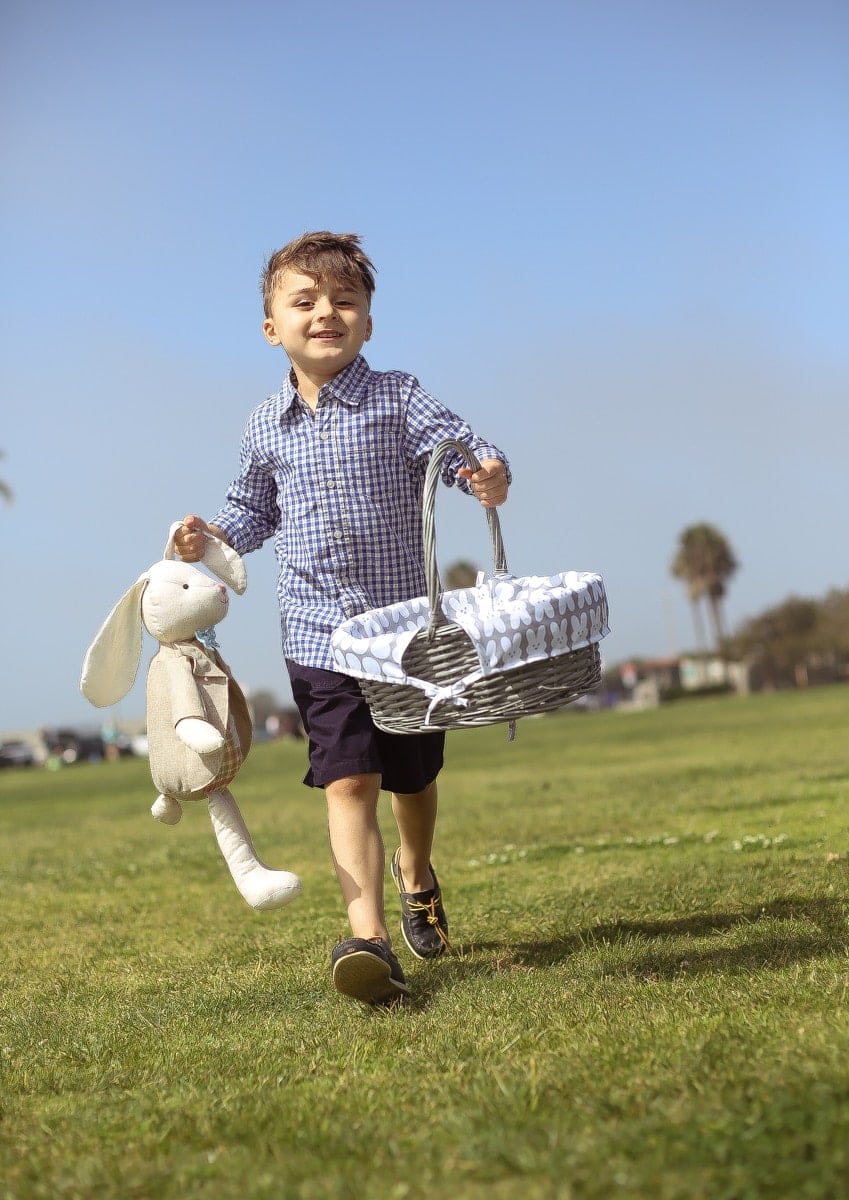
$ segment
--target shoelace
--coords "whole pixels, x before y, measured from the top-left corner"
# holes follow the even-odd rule
[[[436,905],[441,901],[441,894],[435,890],[430,900],[425,902],[413,899],[408,894],[405,898],[405,903],[410,915],[421,912],[426,914],[427,923],[432,926],[447,949],[452,949],[448,937],[441,925],[439,916],[436,911]]]

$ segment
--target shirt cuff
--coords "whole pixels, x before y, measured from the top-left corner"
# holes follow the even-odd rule
[[[221,529],[228,543],[238,554],[243,555],[259,548],[269,534],[259,530],[255,522],[243,515],[235,513],[231,510],[225,509],[217,513],[208,523]]]
[[[446,458],[442,472],[443,482],[448,486],[456,485],[460,490],[469,495],[473,494],[469,481],[457,474],[458,470],[467,464],[459,453],[458,453]],[[485,443],[476,443],[471,448],[479,461],[490,459],[496,459],[503,463],[507,477],[508,487],[512,482],[512,474],[509,462],[504,453],[496,447]]]

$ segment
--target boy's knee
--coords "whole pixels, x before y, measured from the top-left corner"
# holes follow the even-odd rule
[[[379,796],[381,778],[379,774],[359,774],[341,778],[326,785],[325,792],[328,804],[337,803],[376,803]]]
[[[412,805],[421,804],[435,800],[437,793],[437,781],[434,780],[422,789],[414,793],[400,792],[393,792],[393,797],[403,804],[410,804]]]

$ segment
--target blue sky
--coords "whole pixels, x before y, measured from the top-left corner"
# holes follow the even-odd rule
[[[0,42],[2,212],[2,475],[15,491],[15,505],[0,508],[3,560],[1,730],[99,719],[76,691],[84,650],[117,597],[162,551],[170,522],[189,510],[211,515],[235,471],[239,437],[249,410],[280,385],[286,363],[261,340],[257,278],[265,254],[310,227],[359,232],[379,271],[369,360],[375,368],[404,368],[510,454],[516,481],[502,520],[510,567],[518,573],[598,569],[607,581],[613,632],[605,645],[607,661],[686,650],[694,641],[686,598],[667,570],[681,528],[705,519],[725,531],[742,565],[727,598],[731,626],[785,597],[848,586],[846,453],[849,370],[849,10],[843,0],[618,0],[503,3],[325,4],[17,2],[5,6]],[[279,652],[271,547],[248,558],[249,587],[218,631],[225,655],[243,684],[289,696]],[[472,502],[444,492],[436,517],[441,561],[487,558],[486,524]],[[145,704],[138,684],[117,715],[139,716]]]

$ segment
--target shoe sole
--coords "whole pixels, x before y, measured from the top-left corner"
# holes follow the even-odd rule
[[[408,986],[392,979],[389,965],[376,955],[365,951],[355,951],[338,959],[333,968],[332,977],[334,985],[340,993],[366,1004],[385,1004],[404,997],[410,992]]]

